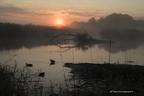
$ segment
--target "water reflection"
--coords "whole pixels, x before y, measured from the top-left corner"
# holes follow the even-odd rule
[[[108,52],[107,52],[104,50],[97,47],[100,45],[97,45],[93,47],[95,48],[88,49],[88,50],[84,52],[81,50],[75,50],[75,48],[72,48],[70,47],[70,50],[63,52],[56,52],[57,50],[61,50],[61,48],[56,46],[48,46],[36,47],[29,50],[25,48],[24,48],[20,50],[13,51],[13,50],[8,53],[13,54],[17,54],[17,56],[15,56],[15,60],[17,60],[20,67],[22,67],[26,66],[26,62],[29,64],[33,64],[33,67],[30,67],[30,69],[34,72],[36,72],[41,69],[43,70],[39,71],[38,72],[45,72],[44,78],[42,78],[45,82],[43,83],[47,86],[49,86],[49,81],[51,80],[54,82],[61,84],[65,79],[64,80],[63,69],[62,64],[68,62],[75,62],[73,63],[82,62],[86,62],[99,63],[97,62],[103,63],[108,60]],[[119,63],[123,63],[124,60],[125,62],[125,55],[124,53],[112,55],[112,62],[119,61]],[[138,64],[143,64],[143,58],[138,55],[140,54],[135,54],[131,60],[136,61],[137,57],[139,59],[138,62]],[[7,56],[3,51],[3,53],[1,52],[3,54],[0,54],[1,56],[0,60],[2,63],[3,58]],[[57,61],[55,65],[50,64],[50,59]],[[65,48],[63,50],[67,49],[68,48],[66,47],[71,45],[62,45],[60,46]],[[69,71],[66,71],[67,79],[70,74]],[[109,44],[106,45],[109,46]],[[50,52],[52,51],[53,53]],[[74,47],[73,45],[72,47]],[[61,54],[63,55],[60,55]]]
[[[12,38],[8,39],[2,38],[4,39],[0,39],[0,50],[10,50],[19,49],[24,47],[30,49],[36,47],[48,45],[52,45],[52,43],[51,43],[49,38],[37,38],[39,39],[33,38],[22,39],[18,38]]]
[[[61,38],[59,38],[58,42],[51,42],[51,38],[36,38],[38,39],[34,38],[24,39],[17,38],[13,39],[15,38],[11,39],[1,39],[0,42],[0,50],[14,50],[24,48],[22,47],[29,49],[36,47],[43,46],[54,45],[64,50],[55,51],[57,50],[53,51],[50,52],[64,52],[68,51],[72,48],[76,48],[74,49],[85,51],[89,49],[89,48],[93,48],[96,45],[98,45],[99,48],[103,48],[105,51],[109,51],[110,45],[108,40],[106,41],[99,40],[95,39],[86,39],[88,40],[81,39],[77,39],[77,41],[74,41],[72,40],[66,43],[62,41],[61,40],[60,42]],[[128,50],[135,49],[144,44],[144,39],[142,38],[137,39],[123,38],[119,39],[121,38],[112,37],[113,44],[112,42],[111,45],[111,53],[114,53],[122,51],[124,52]]]
[[[101,30],[103,31],[99,32],[99,36],[100,34],[101,38],[108,40],[111,38],[111,39],[114,43],[111,44],[111,49],[112,47],[111,53],[114,53],[122,51],[125,52],[125,51],[138,48],[140,46],[144,45],[144,32],[142,31],[141,31],[134,29],[109,29],[105,30]],[[103,48],[107,51],[109,51],[109,45],[107,44],[101,44],[100,43],[99,48]]]
[[[129,42],[123,41],[125,42],[116,42],[111,44],[111,53],[124,52],[128,51],[129,50],[136,49],[140,46],[143,46],[143,44],[139,44],[139,42]],[[107,51],[109,51],[109,44],[99,44],[99,48],[102,48],[106,50]]]

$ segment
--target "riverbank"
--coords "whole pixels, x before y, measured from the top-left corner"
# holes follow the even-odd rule
[[[103,64],[83,63],[76,64],[70,63],[66,63],[65,66],[71,68],[72,78],[70,83],[67,78],[65,82],[64,86],[58,86],[54,84],[51,82],[51,86],[43,87],[46,86],[41,84],[42,82],[40,78],[38,77],[38,73],[31,73],[31,70],[27,67],[23,67],[23,69],[19,69],[16,64],[18,63],[14,62],[13,63],[15,64],[10,66],[6,64],[11,61],[11,59],[4,63],[1,63],[0,68],[0,76],[1,74],[0,83],[1,84],[0,91],[0,95],[3,96],[15,95],[26,96],[35,96],[33,95],[40,96],[143,96],[144,92],[144,66],[135,65],[117,64]],[[58,91],[54,91],[57,86]]]
[[[93,92],[99,96],[124,96],[142,96],[144,93],[144,66],[135,65],[121,64],[101,64],[85,63],[81,63],[75,64],[71,63],[67,63],[66,62],[65,67],[71,68],[71,72],[73,75],[73,79],[77,80],[81,80],[83,86],[80,87],[82,88],[85,86],[89,87]]]

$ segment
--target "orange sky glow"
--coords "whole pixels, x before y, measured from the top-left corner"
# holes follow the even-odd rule
[[[102,17],[105,17],[113,13],[117,13],[128,14],[134,17],[140,17],[144,18],[144,8],[143,3],[144,5],[144,0],[84,0],[86,1],[80,0],[79,1],[73,0],[72,1],[66,0],[41,0],[43,1],[37,0],[1,0],[0,3],[0,22],[9,22],[23,24],[27,24],[29,23],[41,25],[48,25],[53,26],[58,24],[58,22],[65,26],[70,24],[71,22],[76,21],[84,22],[91,18],[92,17],[94,17],[96,20]]]

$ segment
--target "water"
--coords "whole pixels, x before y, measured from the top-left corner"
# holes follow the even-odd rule
[[[79,50],[76,48],[69,48],[71,49],[65,48],[61,48],[57,46],[53,45],[42,46],[36,47],[29,49],[22,47],[24,48],[9,50],[10,51],[5,50],[1,50],[0,53],[0,61],[1,63],[8,60],[9,56],[15,55],[13,59],[14,61],[15,59],[18,63],[18,66],[21,68],[25,67],[26,63],[30,63],[34,65],[32,66],[34,67],[30,68],[33,72],[38,72],[36,71],[40,70],[43,72],[45,72],[45,78],[43,78],[43,82],[45,86],[49,86],[51,81],[56,84],[60,84],[58,85],[64,84],[64,79],[63,64],[68,62],[81,63],[100,63],[109,62],[109,53],[104,46],[108,46],[108,44],[99,44],[101,45],[96,45],[89,49],[85,51]],[[126,60],[127,61],[134,61],[133,65],[134,64],[143,65],[144,59],[144,52],[143,50],[144,46],[141,46],[134,49],[130,49],[125,51],[119,51],[111,53],[111,59],[110,57],[111,63],[120,63],[124,64]],[[70,78],[71,73],[69,73],[70,69],[69,68],[65,68],[66,74],[66,78]],[[54,59],[56,61],[55,65],[50,65],[50,59]],[[115,45],[113,43],[112,50],[115,50],[113,46]],[[66,46],[68,45],[64,45],[62,46]],[[62,62],[61,60],[62,57]]]

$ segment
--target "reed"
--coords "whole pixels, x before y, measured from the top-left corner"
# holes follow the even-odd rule
[[[67,89],[67,93],[68,93],[67,95],[69,96],[69,91],[68,85],[65,72],[63,61],[62,56],[64,55],[60,54],[62,65],[63,70],[64,74],[64,78]]]
[[[66,87],[64,86],[55,84],[50,81],[50,86],[45,88],[43,84],[41,84],[41,77],[38,76],[38,75],[40,71],[36,72],[38,73],[33,73],[29,67],[18,68],[17,63],[16,61],[12,62],[12,58],[11,57],[5,62],[0,64],[0,96],[90,96],[95,96],[94,90],[90,89],[89,90],[89,86],[83,84],[81,80],[80,79],[76,80],[74,77],[73,79],[75,83],[73,84],[71,84],[71,89],[70,87],[70,83],[68,83],[65,72],[65,69],[64,69],[62,57],[61,56],[62,64],[63,68],[64,76]],[[14,63],[12,64],[10,66],[10,63]],[[58,85],[57,89],[55,89],[56,87]],[[9,62],[9,66],[8,64]],[[56,90],[58,91],[55,91]]]
[[[44,87],[41,83],[42,82],[40,77],[38,75],[39,72],[35,73],[37,72],[33,73],[28,67],[24,67],[20,69],[17,65],[18,65],[17,62],[12,60],[13,58],[13,56],[10,56],[8,60],[2,63],[0,63],[0,96],[45,96],[43,95],[48,96],[50,95],[50,91],[49,93],[47,93],[48,87]],[[53,88],[51,87],[50,87],[51,89]]]

